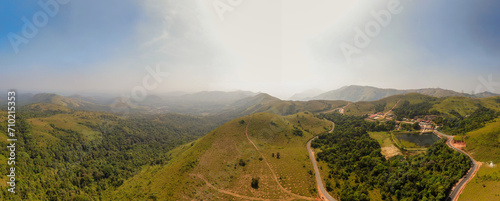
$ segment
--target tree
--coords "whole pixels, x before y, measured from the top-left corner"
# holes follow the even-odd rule
[[[239,122],[240,124],[244,124],[246,122],[244,120],[240,120]]]
[[[246,164],[244,160],[242,159],[239,160],[239,165],[241,166],[245,166]]]
[[[413,125],[413,129],[416,130],[420,130],[421,128],[418,122],[415,122]]]
[[[280,160],[280,153],[278,151],[276,156],[278,160],[279,158]]]
[[[293,131],[293,135],[299,136],[302,137],[303,135],[303,131],[301,129],[295,128]]]
[[[276,154],[272,153],[272,157],[276,156],[274,155]]]
[[[252,178],[251,187],[255,189],[258,189],[259,187],[259,179],[261,178],[257,177],[256,178]]]

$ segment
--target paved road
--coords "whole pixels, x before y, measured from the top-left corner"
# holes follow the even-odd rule
[[[461,189],[465,187],[465,185],[468,181],[472,179],[472,176],[476,170],[478,166],[476,162],[470,155],[463,151],[451,145],[451,140],[453,140],[453,136],[447,135],[438,131],[434,132],[439,135],[448,139],[446,143],[450,147],[456,151],[457,151],[466,155],[469,157],[472,163],[472,167],[459,183],[457,183],[457,184],[450,194],[446,200],[448,201],[452,201],[457,199],[459,195]]]
[[[307,149],[314,168],[316,180],[318,185],[319,190],[320,190],[323,195],[323,197],[321,198],[331,201],[338,201],[330,195],[324,187],[317,164],[314,154],[312,151],[311,147],[311,143],[315,138],[316,140],[317,136],[308,141],[307,145]],[[332,121],[332,129],[328,132],[333,132],[335,125]]]

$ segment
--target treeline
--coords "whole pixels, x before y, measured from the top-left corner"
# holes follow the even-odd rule
[[[461,135],[466,133],[483,127],[488,122],[493,120],[499,116],[500,112],[496,112],[492,110],[481,105],[478,105],[478,109],[477,109],[471,114],[467,117],[460,115],[457,111],[452,111],[449,113],[454,115],[452,116],[439,117],[434,120],[435,123],[443,126],[439,129],[447,134],[454,135]]]
[[[50,131],[51,139],[50,145],[44,145],[45,141],[38,141],[35,132],[25,118],[25,114],[19,113],[16,126],[18,139],[16,146],[17,155],[16,160],[18,182],[15,187],[18,191],[15,195],[2,188],[0,195],[0,200],[99,200],[103,191],[120,186],[127,179],[138,173],[143,165],[167,164],[169,159],[167,152],[180,145],[194,140],[213,130],[216,126],[211,119],[172,114],[164,115],[152,115],[134,116],[123,119],[113,115],[100,115],[98,123],[87,121],[77,122],[92,129],[97,134],[91,138],[88,133],[78,130],[66,129],[50,124],[53,129]],[[5,164],[0,164],[1,175],[7,175],[9,166]],[[1,154],[8,157],[7,149],[1,149]],[[5,123],[1,123],[0,129],[6,130]],[[6,142],[0,142],[1,147],[7,146]]]
[[[380,154],[381,146],[367,134],[368,123],[359,122],[360,117],[337,115],[325,115],[326,118],[336,123],[335,130],[332,134],[324,134],[312,142],[313,147],[323,149],[318,154],[318,159],[326,162],[331,169],[325,187],[330,191],[334,191],[343,200],[368,200],[372,199],[385,200],[444,200],[452,187],[467,171],[470,167],[470,161],[466,156],[454,151],[446,145],[444,141],[440,141],[431,146],[426,153],[410,156],[397,156],[387,160]],[[373,197],[378,189],[380,197]]]

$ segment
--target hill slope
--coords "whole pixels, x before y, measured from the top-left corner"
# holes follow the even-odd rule
[[[312,166],[309,160],[306,148],[306,142],[312,137],[330,129],[331,123],[316,118],[309,113],[303,113],[287,116],[280,116],[268,113],[258,113],[251,116],[242,117],[231,121],[216,129],[196,142],[179,147],[170,153],[172,160],[166,165],[145,167],[141,173],[126,182],[117,191],[108,191],[105,198],[114,200],[155,198],[161,200],[218,200],[241,199],[245,200],[254,199],[312,199],[316,197],[315,182],[312,174]],[[252,178],[259,178],[258,188],[251,188]],[[281,156],[277,158],[278,151]],[[246,133],[248,128],[248,138]]]

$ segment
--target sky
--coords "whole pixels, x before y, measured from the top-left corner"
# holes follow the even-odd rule
[[[267,93],[284,99],[307,89],[333,90],[348,85],[366,85],[384,88],[409,89],[438,87],[466,93],[488,91],[500,93],[500,12],[500,2],[492,0],[477,1],[457,0],[386,0],[376,1],[360,0],[342,1],[320,0],[144,0],[108,0],[104,1],[62,0],[19,0],[3,2],[0,7],[0,90],[15,89],[21,92],[44,92],[66,94],[100,93],[126,95],[160,94],[175,91],[195,92],[221,90],[225,91],[244,90]]]

